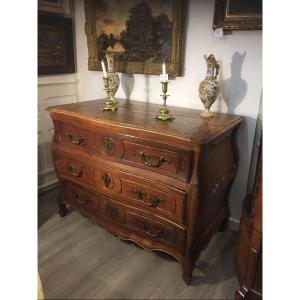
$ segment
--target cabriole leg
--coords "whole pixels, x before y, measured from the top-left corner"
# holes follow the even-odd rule
[[[187,285],[190,285],[192,280],[192,273],[194,266],[193,262],[192,261],[189,257],[184,257],[181,262],[183,271],[183,279]]]
[[[61,217],[65,217],[67,214],[67,209],[65,204],[61,201],[60,196],[57,203],[58,203],[59,210],[58,213]]]

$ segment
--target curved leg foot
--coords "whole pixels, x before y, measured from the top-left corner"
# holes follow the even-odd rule
[[[67,209],[65,205],[66,204],[60,203],[57,205],[59,206],[59,210],[58,212],[61,217],[65,217],[67,214]]]
[[[183,278],[184,282],[188,285],[190,285],[192,281],[192,275],[187,275],[183,274]]]
[[[183,274],[183,278],[184,282],[188,285],[190,285],[192,281],[192,273],[194,265],[191,259],[189,258],[183,258],[182,262]]]

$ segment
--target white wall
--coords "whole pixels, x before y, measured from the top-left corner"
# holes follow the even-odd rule
[[[56,183],[58,180],[56,176],[52,161],[51,146],[54,130],[52,121],[49,113],[46,109],[50,106],[59,105],[73,102],[77,102],[78,97],[77,92],[77,85],[78,83],[77,74],[67,74],[63,75],[41,76],[38,79],[38,187],[40,191],[49,187]]]
[[[246,120],[239,131],[238,142],[240,157],[240,167],[230,195],[230,206],[232,218],[238,220],[240,216],[241,203],[245,195],[247,182],[248,172],[256,120],[258,112],[262,88],[262,31],[236,31],[231,35],[215,38],[212,28],[214,7],[214,0],[189,0],[186,43],[182,77],[178,77],[172,81],[169,87],[169,93],[168,104],[172,105],[197,109],[203,109],[198,96],[198,85],[205,76],[206,72],[206,66],[202,55],[213,53],[221,63],[220,78],[222,85],[222,94],[213,106],[212,111],[237,114],[245,116]],[[76,43],[78,75],[79,80],[78,91],[79,100],[84,101],[104,97],[102,79],[102,73],[94,71],[87,71],[88,57],[87,40],[84,30],[85,17],[83,0],[77,0],[75,6]],[[122,98],[160,103],[161,86],[157,75],[144,75],[136,74],[132,75],[120,74],[121,84],[116,96]]]

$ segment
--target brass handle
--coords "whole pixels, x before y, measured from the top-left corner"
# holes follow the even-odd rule
[[[158,204],[164,202],[164,200],[155,195],[156,196],[153,196],[150,203],[146,202],[144,199],[145,196],[147,196],[147,193],[140,190],[136,190],[136,189],[132,191],[132,194],[136,195],[137,199],[143,201],[145,205],[152,207],[157,207]]]
[[[106,173],[105,173],[101,175],[101,178],[106,188],[108,188],[111,182],[111,180],[110,176]]]
[[[152,238],[160,238],[162,236],[163,232],[163,228],[161,227],[159,227],[158,232],[155,234],[150,233],[148,230],[150,226],[150,225],[146,223],[143,221],[137,220],[138,224],[142,227],[143,232],[147,235]]]
[[[84,136],[80,136],[78,140],[73,140],[73,134],[69,132],[65,132],[65,135],[69,136],[70,140],[72,144],[76,144],[79,145],[85,143],[85,139]]]
[[[71,173],[73,176],[80,177],[83,175],[83,167],[80,168],[80,170],[75,170],[73,166],[69,164],[67,168],[68,168],[68,169]]]
[[[133,190],[132,192],[135,196],[136,194],[137,199],[142,200],[143,200],[143,199],[147,194],[147,193],[140,190]]]
[[[142,151],[138,151],[134,154],[141,158],[144,164],[151,167],[159,167],[165,162],[170,163],[171,161],[167,159],[163,156],[156,157],[154,158],[158,159],[156,163],[151,163],[146,160],[151,158],[151,154],[148,154]]]
[[[152,200],[151,198],[151,203],[147,203],[145,202],[146,205],[152,207],[157,207],[160,201],[161,203],[165,200],[160,199],[158,196],[153,196]]]
[[[79,203],[83,205],[87,205],[89,200],[87,199],[89,198],[85,197],[84,198],[78,193],[75,194],[76,199]]]

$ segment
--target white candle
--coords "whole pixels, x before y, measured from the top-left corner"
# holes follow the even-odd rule
[[[106,78],[107,78],[107,74],[104,61],[102,59],[101,64],[103,72],[103,77]]]
[[[162,74],[166,75],[164,74],[166,74],[166,66],[165,61],[162,65]]]

